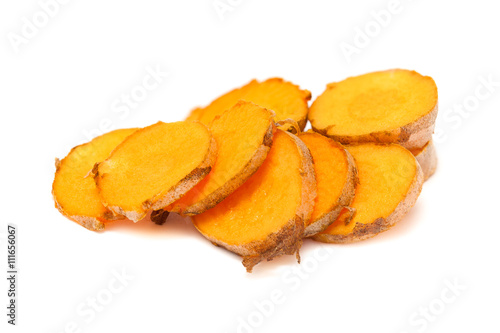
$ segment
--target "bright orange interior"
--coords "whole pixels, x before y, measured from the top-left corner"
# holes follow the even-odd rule
[[[329,212],[335,207],[338,200],[341,195],[348,176],[348,162],[344,147],[334,141],[319,134],[311,132],[306,132],[299,135],[300,139],[306,144],[310,151],[313,158],[317,185],[317,195],[312,216],[308,224],[313,223]]]
[[[289,118],[299,122],[304,120],[307,115],[308,109],[308,101],[310,98],[310,93],[306,90],[302,90],[297,86],[291,83],[278,78],[273,78],[262,82],[258,82],[254,80],[242,87],[229,92],[214,100],[211,104],[204,108],[195,109],[188,118],[190,120],[198,120],[209,125],[214,118],[234,105],[240,100],[244,100],[252,102],[275,112],[277,121]]]
[[[317,129],[327,129],[327,135],[349,136],[364,135],[376,132],[393,130],[413,122],[433,110],[437,103],[437,86],[431,77],[421,75],[416,72],[398,69],[371,73],[346,79],[340,82],[329,84],[325,92],[318,97],[311,106],[308,117],[313,127]]]
[[[347,147],[348,150],[355,159],[358,171],[359,183],[356,189],[354,200],[350,206],[357,210],[349,224],[345,225],[345,219],[341,216],[322,233],[347,235],[352,232],[357,222],[364,224],[371,223],[380,218],[387,218],[395,209],[400,202],[405,198],[417,172],[417,162],[411,152],[398,145],[379,145],[371,143]]]
[[[99,164],[98,172],[99,172],[98,182],[103,200],[110,206],[116,206],[128,211],[143,212],[142,204],[146,201],[155,198],[159,198],[173,188],[195,169],[205,161],[211,144],[211,133],[205,125],[197,122],[183,121],[184,122],[166,123],[160,122],[140,130],[135,133],[116,148],[108,159]]]
[[[256,153],[258,148],[263,144],[264,138],[273,122],[273,113],[250,102],[240,101],[235,105],[214,120],[210,126],[213,136],[217,143],[218,151],[217,159],[209,175],[200,182],[183,197],[171,205],[167,210],[182,211],[186,208],[208,197],[235,177],[238,177],[247,168],[250,161]]]
[[[138,129],[120,129],[105,134],[94,139],[90,142],[76,147],[61,161],[53,183],[53,192],[56,200],[67,216],[79,216],[92,217],[100,219],[104,219],[107,209],[102,205],[93,177],[88,175],[96,163],[100,162],[106,159],[114,148],[126,138]]]
[[[301,168],[302,162],[302,157],[295,141],[285,132],[277,130],[275,134],[272,147],[265,161],[255,174],[251,177],[238,189],[215,207],[203,213],[192,218],[195,225],[202,233],[230,245],[240,245],[259,240],[263,240],[269,235],[282,229],[290,220],[294,219],[297,209],[301,202],[302,184]]]

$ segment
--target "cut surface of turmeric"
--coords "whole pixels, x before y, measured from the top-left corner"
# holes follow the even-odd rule
[[[101,203],[97,188],[93,179],[89,174],[96,163],[100,162],[106,159],[114,148],[126,138],[138,129],[122,129],[113,131],[100,136],[85,144],[73,148],[67,156],[60,161],[56,159],[56,172],[54,180],[52,193],[57,207],[62,214],[90,230],[102,230],[106,221],[112,220],[118,218]]]
[[[398,143],[409,149],[420,148],[431,139],[437,114],[437,86],[431,77],[421,75],[414,71],[396,69],[387,71],[375,72],[348,78],[340,82],[329,84],[326,90],[315,100],[310,109],[308,117],[314,130],[345,144],[369,142],[390,143]]]
[[[305,144],[294,135],[277,129],[274,137],[272,147],[265,161],[255,174],[233,193],[215,207],[201,214],[192,217],[195,226],[202,234],[212,242],[244,257],[243,263],[249,272],[261,260],[271,260],[278,255],[298,253],[303,235],[305,223],[311,216],[316,189],[312,158]]]
[[[276,114],[276,121],[283,120],[289,118],[295,120],[302,129],[305,127],[308,109],[308,102],[312,96],[308,90],[302,90],[297,86],[280,78],[272,78],[262,82],[254,80],[242,87],[231,91],[219,97],[206,107],[194,109],[186,120],[199,120],[205,124],[209,125],[213,119],[234,105],[240,100],[252,102],[264,108],[274,111]]]
[[[210,173],[183,197],[169,206],[166,210],[187,215],[194,215],[199,214],[213,207],[234,191],[248,179],[251,175],[255,173],[264,161],[270,149],[275,128],[273,120],[274,113],[250,102],[240,101],[215,119],[209,126],[218,148],[218,153],[216,161]]]
[[[215,160],[217,151],[215,142],[208,128],[199,122],[182,121],[184,122],[166,123],[160,122],[137,131],[120,144],[116,148],[106,160],[98,164],[95,169],[95,179],[103,203],[111,210],[132,220],[137,221],[145,217],[148,211],[162,209],[181,197],[204,178],[210,171]]]
[[[317,196],[315,200],[314,209],[311,218],[306,224],[304,237],[309,237],[322,231],[335,221],[339,215],[343,207],[348,206],[354,197],[355,188],[357,183],[357,173],[354,160],[348,151],[340,144],[332,140],[317,133],[311,132],[299,133],[299,138],[306,144],[310,151],[314,161],[314,167],[317,184]]]
[[[323,232],[313,236],[313,239],[324,242],[343,243],[362,240],[373,236],[392,227],[397,222],[409,211],[416,201],[420,193],[423,182],[423,176],[421,168],[413,155],[407,149],[395,144],[384,145],[370,143],[346,147],[355,160],[358,171],[359,183],[356,189],[354,199],[349,207],[344,210],[337,220]]]

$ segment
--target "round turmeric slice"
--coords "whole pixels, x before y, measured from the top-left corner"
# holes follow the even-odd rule
[[[217,144],[218,150],[217,159],[210,173],[183,197],[165,209],[190,216],[201,213],[213,207],[242,185],[251,175],[255,173],[264,161],[270,149],[275,128],[273,120],[274,113],[250,102],[241,101],[216,118],[209,127]]]
[[[354,199],[349,208],[344,209],[338,219],[323,232],[313,236],[313,240],[332,243],[345,243],[363,240],[374,236],[379,233],[387,230],[403,218],[415,203],[420,193],[423,182],[423,173],[417,161],[410,151],[396,144],[381,145],[381,144],[368,143],[346,147],[355,160],[358,172],[359,183],[356,188]]]
[[[126,138],[138,129],[122,129],[113,131],[100,136],[85,144],[73,148],[67,156],[62,161],[56,160],[56,170],[52,192],[56,206],[62,214],[90,230],[102,230],[106,221],[113,220],[121,217],[116,216],[101,203],[96,185],[93,179],[89,174],[96,163],[100,162],[106,159],[114,148]]]
[[[300,89],[298,86],[279,78],[272,78],[262,82],[253,80],[243,87],[233,90],[219,97],[206,107],[194,109],[186,120],[199,120],[205,124],[209,125],[214,118],[230,108],[240,100],[244,100],[252,102],[260,106],[273,111],[276,113],[276,121],[283,120],[289,118],[294,120],[298,123],[302,130],[306,125],[308,109],[308,102],[312,96],[309,91]]]
[[[434,174],[437,167],[438,160],[436,151],[432,139],[423,147],[419,149],[411,150],[412,154],[413,153],[422,169],[424,176],[424,182]]]
[[[328,138],[313,132],[299,133],[299,138],[306,144],[309,149],[314,161],[314,167],[317,184],[317,196],[315,200],[314,209],[311,218],[306,224],[304,237],[308,237],[318,233],[324,230],[337,219],[342,209],[350,204],[354,197],[355,189],[357,182],[357,173],[354,160],[348,151],[340,144]]]
[[[272,147],[265,161],[255,174],[251,177],[240,187],[215,207],[203,213],[192,217],[195,226],[206,238],[218,245],[243,257],[243,264],[250,273],[253,267],[262,260],[271,260],[276,257],[285,254],[297,254],[302,243],[305,222],[309,220],[313,209],[316,187],[312,158],[305,144],[294,135],[278,129],[274,135]]]
[[[397,143],[408,149],[420,148],[431,139],[438,110],[437,105],[438,97],[436,84],[431,77],[421,75],[414,71],[397,69],[371,73],[346,79],[340,82],[329,84],[326,90],[315,100],[310,109],[308,117],[314,130],[345,144],[372,142],[387,143]]]
[[[216,157],[216,144],[208,128],[199,122],[184,122],[165,123],[160,122],[137,131],[116,147],[108,159],[98,164],[95,169],[95,179],[103,204],[117,214],[123,215],[136,222],[145,217],[148,211],[162,209],[178,199],[196,185],[210,172]]]

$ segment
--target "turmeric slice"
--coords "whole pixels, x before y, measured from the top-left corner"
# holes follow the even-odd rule
[[[424,176],[424,181],[430,178],[434,173],[437,167],[438,160],[436,151],[432,139],[423,147],[419,149],[415,149],[410,151],[413,153],[422,169]]]
[[[133,128],[131,129],[122,129],[113,131],[98,137],[87,143],[73,148],[67,156],[60,161],[56,159],[56,170],[52,192],[56,207],[63,215],[89,229],[95,231],[104,229],[104,222],[116,219],[121,217],[115,215],[102,204],[94,180],[88,175],[95,164],[106,159],[114,148],[127,137],[138,129]]]
[[[415,149],[424,146],[431,138],[437,113],[437,101],[438,97],[436,84],[431,77],[421,75],[414,71],[397,69],[371,73],[346,79],[340,82],[328,84],[326,90],[315,100],[310,109],[308,117],[313,129],[344,144],[371,142],[388,143],[397,143],[408,149]]]
[[[403,218],[415,203],[420,193],[423,182],[423,173],[417,161],[410,151],[396,144],[383,145],[370,143],[346,147],[354,158],[358,169],[359,184],[356,189],[354,199],[349,208],[344,209],[338,219],[323,232],[313,236],[313,240],[332,243],[345,243],[363,240],[374,236],[379,233],[387,230]]]
[[[350,204],[354,197],[355,189],[357,182],[357,172],[354,160],[348,151],[340,144],[328,138],[313,132],[299,133],[299,138],[306,144],[309,149],[314,161],[314,167],[317,184],[317,194],[311,219],[306,224],[304,237],[308,237],[318,233],[324,230],[337,219],[342,209]]]
[[[215,142],[208,128],[200,122],[185,122],[166,123],[160,122],[137,131],[116,147],[108,158],[94,167],[95,179],[103,204],[116,214],[123,215],[135,222],[145,217],[148,211],[162,209],[178,199],[196,185],[210,172],[215,160],[217,151]]]
[[[255,173],[264,161],[270,149],[275,128],[273,120],[274,113],[250,102],[240,101],[221,115],[216,117],[210,126],[213,136],[216,141],[218,149],[218,155],[211,172],[183,197],[165,209],[169,211],[180,213],[187,216],[199,214],[213,207],[242,185],[251,175]]]
[[[306,90],[302,90],[297,86],[280,78],[272,78],[262,82],[253,80],[243,87],[233,90],[219,97],[206,107],[193,110],[186,120],[198,120],[205,124],[209,125],[214,118],[234,105],[240,100],[244,100],[252,102],[260,106],[275,112],[277,121],[289,118],[294,120],[298,123],[302,130],[306,125],[308,108],[308,102],[311,97],[311,93]]]
[[[297,254],[302,243],[305,222],[309,220],[313,209],[316,187],[312,158],[306,146],[297,136],[278,129],[274,135],[272,147],[265,161],[255,174],[233,193],[215,207],[201,214],[192,217],[193,222],[197,229],[210,241],[229,250],[243,257],[243,264],[250,273],[253,267],[262,260],[271,260],[278,256],[286,254]]]

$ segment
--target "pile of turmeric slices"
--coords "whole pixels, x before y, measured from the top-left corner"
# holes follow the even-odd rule
[[[108,221],[124,219],[162,224],[171,212],[190,217],[197,230],[211,242],[241,256],[248,273],[257,263],[287,254],[298,256],[304,238],[327,243],[348,243],[364,240],[389,229],[402,219],[415,204],[424,183],[436,170],[437,156],[432,140],[437,111],[437,87],[432,78],[408,70],[397,69],[366,74],[328,84],[326,90],[316,98],[309,109],[310,92],[282,79],[274,78],[262,82],[254,81],[221,96],[205,107],[194,109],[186,120],[172,123],[159,122],[148,127],[114,130],[72,149],[64,159],[56,161],[56,171],[52,191],[56,207],[63,215],[90,230],[103,230]],[[303,131],[308,120],[311,130]]]

